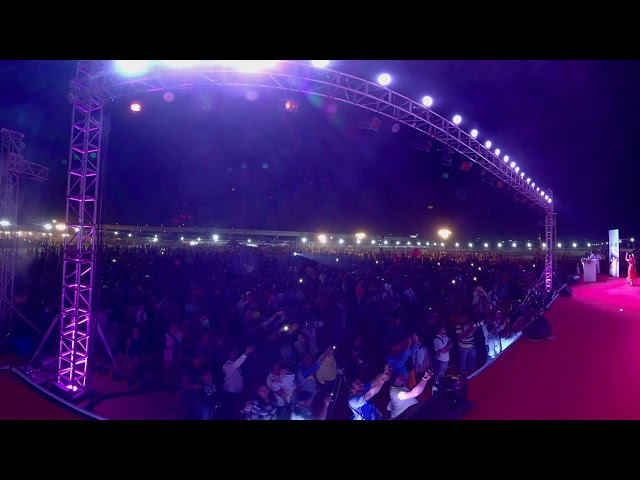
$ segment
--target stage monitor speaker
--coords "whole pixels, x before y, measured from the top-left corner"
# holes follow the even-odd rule
[[[572,275],[568,276],[566,281],[567,283],[567,285],[574,285],[580,283],[581,279],[582,278],[578,275]]]
[[[431,397],[425,401],[422,405],[409,416],[404,416],[398,419],[407,420],[458,420],[459,416],[440,400],[434,397]]]
[[[524,328],[522,332],[525,337],[531,340],[540,340],[544,339],[548,337],[552,334],[551,324],[543,315],[539,315]]]

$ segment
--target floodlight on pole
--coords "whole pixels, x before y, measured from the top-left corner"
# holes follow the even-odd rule
[[[451,236],[452,232],[448,229],[444,228],[446,229],[442,229],[438,230],[438,234],[442,239],[446,240]]]

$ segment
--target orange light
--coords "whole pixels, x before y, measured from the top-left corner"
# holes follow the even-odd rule
[[[287,100],[285,104],[285,110],[289,112],[293,112],[297,111],[298,107],[298,105],[295,101],[291,100]]]

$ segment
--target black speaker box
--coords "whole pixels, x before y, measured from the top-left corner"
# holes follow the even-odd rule
[[[406,420],[459,420],[460,417],[443,402],[435,397],[431,397],[425,401],[422,405],[409,416],[403,416],[397,419]]]

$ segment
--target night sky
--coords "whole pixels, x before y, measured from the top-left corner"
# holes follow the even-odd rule
[[[159,92],[135,99],[143,102],[143,111],[135,116],[128,110],[132,98],[118,99],[110,105],[111,131],[103,172],[106,176],[104,223],[170,225],[183,214],[187,222],[201,227],[271,229],[346,233],[360,231],[383,234],[433,236],[438,228],[449,227],[460,240],[531,239],[541,233],[542,212],[515,201],[505,189],[493,188],[481,179],[479,166],[467,171],[441,164],[436,145],[429,154],[411,147],[424,139],[404,125],[398,133],[391,133],[392,121],[384,117],[377,133],[357,126],[367,117],[365,111],[340,102],[336,114],[327,113],[327,100],[311,97],[303,98],[295,115],[282,110],[285,92],[260,91],[256,102],[247,101],[244,89],[218,88],[175,92],[175,101],[166,103]],[[418,101],[426,94],[434,98],[433,110],[447,118],[460,113],[465,131],[478,128],[480,141],[489,140],[509,156],[541,187],[553,189],[558,217],[558,238],[564,241],[605,240],[609,228],[621,228],[620,237],[640,236],[637,190],[636,141],[637,118],[640,107],[640,61],[410,61],[387,60],[381,61],[335,61],[330,67],[374,82],[380,72],[392,74],[391,89]],[[71,106],[66,97],[68,82],[75,74],[74,61],[0,61],[0,126],[25,133],[27,159],[51,168],[49,183],[23,182],[20,215],[22,224],[64,217]]]

